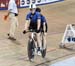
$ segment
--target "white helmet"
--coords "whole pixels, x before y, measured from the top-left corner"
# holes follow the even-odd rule
[[[11,2],[15,2],[15,0],[10,0]]]
[[[30,10],[32,8],[36,8],[36,4],[30,4],[29,6]]]

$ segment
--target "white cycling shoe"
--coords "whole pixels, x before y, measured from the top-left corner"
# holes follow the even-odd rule
[[[37,48],[33,49],[35,50],[34,53],[34,55],[37,55]]]
[[[37,55],[41,56],[42,55],[40,50],[39,52],[38,50]]]

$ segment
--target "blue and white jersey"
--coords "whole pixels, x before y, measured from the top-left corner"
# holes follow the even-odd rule
[[[26,19],[27,20],[31,20],[32,23],[37,23],[37,20],[42,18],[41,17],[41,16],[39,12],[35,12],[33,15],[31,12],[27,14]]]

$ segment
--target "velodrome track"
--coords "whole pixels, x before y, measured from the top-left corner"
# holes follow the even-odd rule
[[[3,16],[8,12],[6,11],[0,11],[0,66],[49,66],[49,65],[58,61],[60,61],[67,58],[74,56],[75,56],[75,50],[65,49],[60,49],[59,46],[60,43],[65,29],[66,25],[72,23],[70,24],[75,23],[75,0],[65,0],[65,1],[52,4],[47,5],[39,6],[42,10],[42,14],[45,15],[48,23],[48,27],[47,42],[47,55],[45,59],[43,59],[39,56],[36,56],[33,63],[30,63],[27,59],[27,46],[28,34],[24,35],[22,34],[23,28],[24,30],[25,17],[29,10],[27,8],[19,9],[20,13],[19,14],[19,26],[17,30],[16,31],[15,35],[17,39],[17,41],[14,41],[16,42],[6,39],[8,38],[7,34],[9,30],[10,26],[10,22],[6,21],[3,20]],[[72,48],[72,46],[69,46],[69,48]],[[75,45],[73,48],[75,49]]]

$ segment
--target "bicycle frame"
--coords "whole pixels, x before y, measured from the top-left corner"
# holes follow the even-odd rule
[[[32,32],[30,36],[31,38],[29,39],[31,39],[35,42],[36,35],[35,32]]]

